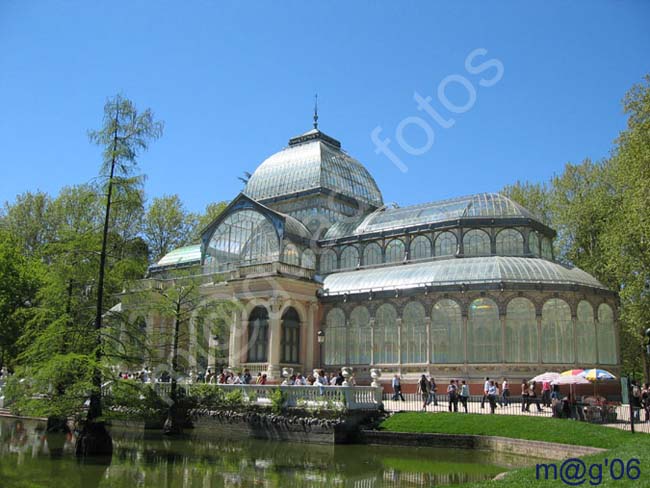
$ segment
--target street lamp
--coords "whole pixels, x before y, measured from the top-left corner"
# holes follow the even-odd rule
[[[325,333],[323,330],[319,330],[317,334],[317,338],[319,346],[319,356],[320,368],[322,371],[323,365],[323,345],[325,341]]]

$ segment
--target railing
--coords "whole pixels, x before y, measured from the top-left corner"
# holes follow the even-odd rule
[[[199,383],[197,384],[179,384],[179,387],[184,389],[188,396],[194,396],[199,387],[203,388],[207,387],[222,391],[226,394],[233,391],[241,391],[244,401],[253,405],[267,406],[272,404],[272,393],[279,388],[284,394],[285,398],[284,407],[298,407],[318,409],[335,410],[345,409],[350,410],[377,410],[382,408],[382,388],[378,388],[366,386],[294,386],[207,384]],[[160,396],[169,396],[171,392],[171,383],[154,383],[154,389]]]
[[[631,410],[629,404],[624,404],[609,402],[598,404],[579,403],[569,406],[568,411],[562,411],[560,406],[554,411],[552,405],[545,405],[541,397],[537,397],[533,400],[523,398],[519,396],[511,396],[504,400],[501,396],[495,399],[493,411],[489,399],[483,399],[482,395],[469,396],[466,402],[459,400],[451,403],[447,394],[437,394],[433,397],[429,397],[426,406],[421,394],[407,393],[396,396],[392,393],[383,393],[383,408],[390,412],[408,411],[444,412],[446,411],[475,414],[484,414],[517,415],[541,417],[555,417],[595,423],[628,431],[632,430],[631,417]],[[634,431],[639,432],[650,433],[650,407],[636,409],[633,416],[634,420]]]
[[[244,363],[239,367],[243,370],[248,369],[250,373],[254,376],[258,373],[266,373],[268,369],[268,364],[266,363]]]

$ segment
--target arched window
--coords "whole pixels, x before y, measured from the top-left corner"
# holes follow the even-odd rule
[[[552,247],[552,243],[550,239],[548,237],[544,237],[541,241],[541,254],[544,259],[551,260],[553,259]]]
[[[504,229],[499,232],[496,237],[496,251],[498,255],[503,255],[518,256],[524,254],[524,240],[522,234],[518,231],[514,229]]]
[[[431,257],[432,248],[430,240],[426,236],[420,235],[412,239],[410,245],[410,251],[409,256],[410,260],[414,260],[427,258]]]
[[[405,254],[405,246],[403,241],[399,239],[392,239],[386,246],[385,258],[385,262],[399,262],[403,261]]]
[[[435,245],[435,256],[444,256],[453,255],[456,253],[457,243],[457,238],[453,233],[449,232],[443,232],[436,238]]]
[[[343,249],[341,256],[341,260],[340,269],[349,269],[356,268],[359,262],[359,254],[355,246],[348,246]]]
[[[249,317],[248,330],[248,342],[249,346],[248,353],[248,362],[263,362],[267,361],[268,347],[268,311],[264,306],[259,306],[254,308]]]
[[[465,359],[463,329],[461,311],[460,307],[455,301],[448,299],[442,299],[436,303],[432,309],[431,320],[431,363],[462,363]]]
[[[302,254],[302,259],[301,264],[303,268],[311,269],[315,269],[316,265],[316,259],[314,251],[310,249],[305,249]]]
[[[379,244],[372,242],[365,246],[363,254],[363,262],[364,266],[369,266],[378,265],[382,263],[382,250]]]
[[[554,298],[545,302],[542,311],[542,360],[546,363],[574,363],[573,335],[573,331],[570,306],[563,300]]]
[[[219,270],[231,268],[234,264],[243,263],[276,261],[279,259],[280,249],[278,236],[274,227],[270,220],[260,213],[252,210],[240,210],[230,215],[219,224],[213,233],[206,249],[205,263],[209,269]]]
[[[286,244],[283,252],[283,256],[282,261],[287,264],[298,265],[300,264],[300,254],[298,250],[295,245],[291,244]]]
[[[491,254],[490,239],[489,235],[484,231],[480,229],[473,229],[466,232],[463,238],[464,256],[482,256]]]
[[[530,253],[534,255],[539,257],[541,255],[540,252],[540,244],[538,236],[536,232],[531,230],[528,236],[529,244],[529,249]]]
[[[362,306],[358,306],[353,309],[350,315],[348,333],[348,343],[349,353],[347,362],[350,364],[364,364],[366,365],[370,363],[371,342],[370,321],[370,315],[367,308]]]
[[[325,363],[329,365],[342,365],[346,363],[346,337],[345,314],[340,308],[334,308],[327,314],[326,321],[324,352]]]
[[[501,321],[500,323],[497,304],[493,300],[486,298],[480,298],[475,300],[470,304],[468,318],[469,361],[475,363],[484,363],[499,362],[501,359]]]
[[[600,364],[617,364],[616,333],[613,310],[608,304],[601,304],[598,309],[598,359]]]
[[[427,362],[427,343],[425,317],[425,308],[421,303],[413,301],[407,304],[403,311],[401,341],[401,362],[407,364],[418,364]]]
[[[282,362],[285,363],[299,363],[300,339],[300,319],[297,312],[294,308],[290,307],[282,314],[282,334],[281,338]]]
[[[398,364],[398,338],[397,313],[394,307],[389,304],[382,304],[377,310],[376,314],[373,346],[374,354],[374,364]]]
[[[337,257],[335,251],[331,249],[327,249],[321,254],[320,261],[320,268],[321,274],[327,274],[333,272],[337,267]]]
[[[536,314],[534,304],[527,298],[519,297],[513,299],[508,303],[506,311],[506,343],[505,358],[506,362],[517,363],[538,363],[538,338]]]
[[[596,353],[597,349],[596,342],[596,334],[593,308],[589,302],[583,300],[579,302],[577,309],[576,332],[577,348],[577,361],[585,364],[589,363],[592,364],[596,362]]]

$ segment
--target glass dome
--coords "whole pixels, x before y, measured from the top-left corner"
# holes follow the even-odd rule
[[[382,196],[374,179],[362,164],[342,151],[339,142],[316,129],[314,129],[290,140],[288,147],[266,159],[256,170],[247,183],[244,193],[253,199],[263,203],[299,196],[303,194],[320,191],[331,192],[351,198],[361,203],[377,207],[383,204]]]

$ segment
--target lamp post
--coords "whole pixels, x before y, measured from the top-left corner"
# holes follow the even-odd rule
[[[317,338],[319,346],[319,360],[320,368],[322,371],[323,365],[323,345],[325,341],[325,333],[323,330],[319,330],[317,334]]]

